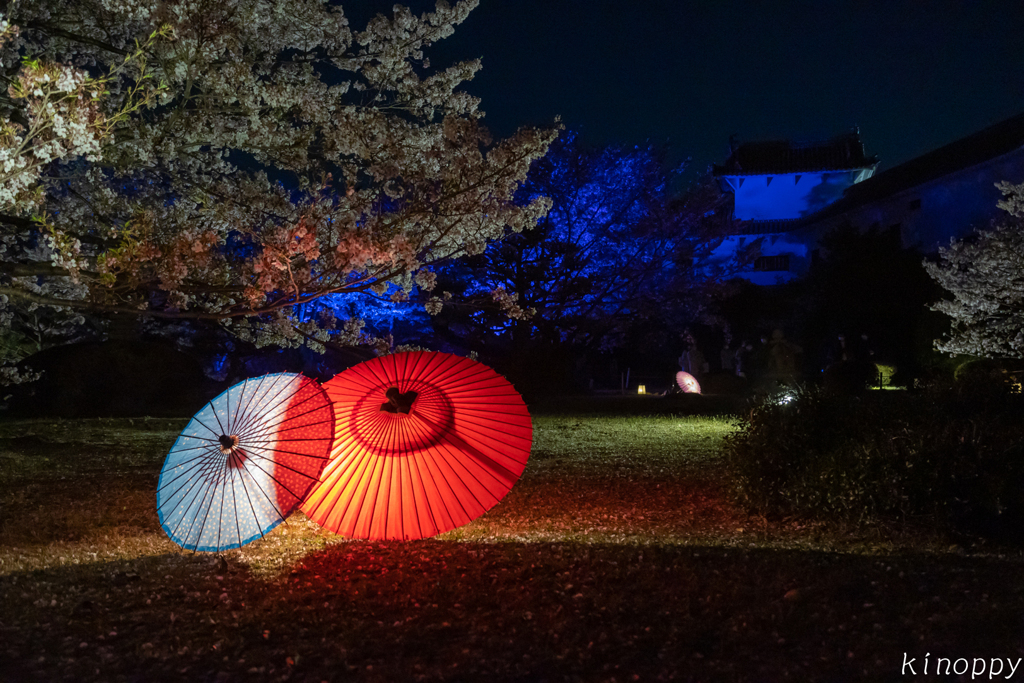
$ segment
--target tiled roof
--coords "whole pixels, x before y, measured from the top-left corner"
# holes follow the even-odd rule
[[[775,234],[787,232],[803,225],[807,222],[805,217],[790,219],[750,220],[737,221],[735,225],[728,230],[727,234],[731,236],[748,235]]]
[[[854,131],[825,141],[803,143],[784,140],[749,142],[734,145],[732,152],[723,165],[714,165],[714,175],[719,176],[772,174],[833,171],[866,168],[877,164],[877,156],[867,157],[858,132]]]
[[[869,202],[885,198],[960,170],[974,166],[1011,152],[1024,146],[1024,114],[1020,114],[875,175],[871,178],[847,188],[842,198],[822,211],[817,216],[834,215]]]

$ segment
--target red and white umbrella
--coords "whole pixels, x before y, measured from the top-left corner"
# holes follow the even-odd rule
[[[187,550],[220,551],[241,546],[265,535],[295,510],[319,476],[330,455],[334,433],[334,412],[329,398],[317,382],[298,374],[278,373],[250,379],[229,388],[199,411],[184,429],[165,460],[157,490],[157,508],[161,526],[173,541]]]
[[[676,375],[676,381],[681,390],[685,393],[692,393],[701,394],[701,388],[696,378],[687,372],[679,371]]]
[[[300,509],[326,529],[352,538],[375,539],[416,539],[436,535],[470,522],[498,503],[517,481],[525,468],[532,444],[532,420],[521,397],[507,380],[485,365],[463,357],[433,352],[408,352],[373,359],[346,370],[324,384],[336,414],[335,444],[331,459]]]

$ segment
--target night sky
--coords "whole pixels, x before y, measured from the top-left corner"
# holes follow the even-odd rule
[[[450,38],[428,51],[434,65],[482,56],[484,69],[465,89],[482,98],[487,123],[498,135],[507,135],[520,125],[549,123],[557,115],[592,144],[668,144],[673,159],[692,158],[691,168],[700,171],[725,159],[730,134],[742,141],[769,138],[818,139],[859,127],[868,153],[880,156],[880,171],[1024,111],[1024,3],[1020,0],[800,0],[785,2],[724,0],[482,0],[480,5]],[[343,3],[358,29],[366,6],[388,12],[392,3],[373,1],[356,13],[351,1]],[[416,11],[432,8],[433,2],[407,2]]]

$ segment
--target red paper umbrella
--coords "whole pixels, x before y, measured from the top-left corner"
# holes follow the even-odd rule
[[[373,359],[346,370],[323,385],[333,403],[336,417],[335,444],[330,461],[300,509],[326,529],[349,537],[371,539],[414,539],[432,536],[466,524],[494,506],[515,484],[525,467],[532,444],[532,421],[524,402],[509,382],[488,367],[464,357],[432,352],[410,352]]]
[[[294,511],[318,478],[329,457],[333,441],[334,417],[331,401],[317,382],[301,375],[280,373],[247,380],[228,389],[194,416],[168,454],[157,487],[157,509],[162,527],[171,539],[188,550],[217,551],[239,547],[269,532]]]
[[[695,377],[688,373],[683,371],[681,371],[676,373],[676,381],[681,390],[685,393],[692,393],[701,394],[701,388]]]

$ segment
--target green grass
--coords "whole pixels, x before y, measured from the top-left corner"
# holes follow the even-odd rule
[[[154,490],[163,458],[187,420],[4,421],[0,431],[0,680],[20,680],[577,681],[645,680],[774,681],[896,680],[903,656],[1024,657],[1019,636],[1024,590],[1020,553],[950,546],[946,540],[881,529],[838,529],[751,517],[731,503],[719,455],[720,442],[734,427],[731,418],[681,416],[691,404],[646,398],[560,405],[535,418],[534,452],[520,482],[500,504],[475,522],[434,539],[406,543],[349,541],[324,532],[298,513],[260,542],[218,555],[183,553],[158,528]]]

